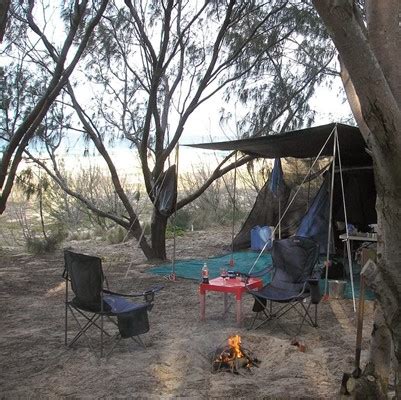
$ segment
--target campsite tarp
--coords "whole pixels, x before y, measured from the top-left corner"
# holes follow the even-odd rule
[[[237,150],[256,157],[271,158],[271,159],[284,157],[305,158],[315,157],[319,152],[336,125],[339,139],[341,158],[343,168],[354,166],[372,166],[372,159],[365,149],[366,145],[360,131],[357,127],[341,124],[332,123],[330,124],[286,132],[286,133],[253,138],[230,141],[187,145],[193,147],[214,150]],[[331,138],[325,146],[321,154],[323,156],[331,156],[333,152],[333,134]]]
[[[321,156],[332,156],[334,135],[330,135],[337,126],[338,141],[345,188],[345,200],[348,222],[353,224],[363,231],[366,226],[377,221],[375,206],[376,193],[373,175],[372,160],[366,149],[366,144],[358,128],[344,124],[333,123],[324,125],[286,132],[287,133],[239,140],[191,145],[193,147],[214,150],[236,150],[257,157],[277,159],[282,157],[305,158],[315,158],[321,150]],[[341,188],[339,178],[336,173],[334,190],[333,221],[344,221]],[[322,148],[326,141],[326,145]]]

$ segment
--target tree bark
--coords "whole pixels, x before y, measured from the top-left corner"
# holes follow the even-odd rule
[[[396,360],[394,371],[396,382],[396,396],[401,399],[401,374],[398,366],[401,361],[401,250],[401,232],[399,228],[401,221],[401,162],[401,155],[401,68],[399,15],[401,11],[399,1],[389,0],[378,2],[371,0],[366,0],[367,18],[367,27],[361,26],[354,3],[349,0],[313,0],[314,5],[331,35],[340,55],[343,64],[349,77],[345,86],[354,113],[370,149],[374,162],[375,180],[377,192],[376,206],[378,217],[379,234],[378,239],[378,273],[375,279],[374,289],[383,312],[385,322],[390,331]],[[387,363],[387,359],[379,361],[374,356],[375,349],[372,347],[371,360],[374,365],[375,374],[379,372],[381,362]]]
[[[166,233],[168,217],[162,214],[154,207],[151,224],[151,245],[155,258],[162,260],[167,260],[166,247]]]
[[[11,2],[11,0],[4,0],[0,2],[0,43],[2,43],[7,24],[7,16],[8,12]]]

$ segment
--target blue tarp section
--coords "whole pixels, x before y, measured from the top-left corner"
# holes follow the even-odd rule
[[[274,165],[269,183],[269,188],[271,192],[277,196],[279,192],[280,189],[285,185],[283,175],[281,160],[280,158],[276,158],[274,162]]]
[[[225,267],[239,272],[248,273],[250,269],[253,265],[259,254],[258,252],[234,252],[233,254],[229,254],[206,259],[199,259],[181,260],[175,262],[175,272],[177,277],[197,280],[201,280],[201,270],[205,261],[208,266],[210,279],[212,279],[219,276],[221,267]],[[172,271],[172,263],[166,263],[152,268],[148,271],[158,275],[169,275]],[[254,272],[261,270],[271,263],[271,254],[262,254],[253,269]],[[233,267],[230,267],[230,261],[233,257],[234,263]]]
[[[307,212],[302,219],[298,228],[296,235],[305,237],[309,237],[315,240],[320,245],[320,253],[323,254],[327,252],[327,246],[328,232],[330,208],[330,174],[327,174],[320,188]]]

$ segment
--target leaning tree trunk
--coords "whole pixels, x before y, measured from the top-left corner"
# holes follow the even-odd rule
[[[378,266],[382,283],[377,287],[376,291],[383,310],[385,319],[390,331],[393,343],[395,359],[395,365],[396,390],[397,394],[401,399],[401,372],[399,366],[401,362],[401,248],[401,195],[401,172],[398,167],[387,173],[381,170],[377,175],[376,184],[378,191],[377,207],[378,211],[378,222],[380,229],[378,248]],[[398,160],[401,159],[400,154]]]
[[[400,6],[399,0],[387,0],[383,1],[365,0],[366,14],[362,16],[355,1],[345,0],[311,0],[327,28],[339,52],[341,61],[345,68],[342,78],[353,113],[372,153],[374,161],[375,180],[377,192],[377,208],[379,232],[378,239],[378,272],[376,280],[375,292],[382,308],[385,322],[391,334],[395,354],[394,373],[396,381],[396,397],[401,399],[401,374],[399,366],[401,361],[401,226],[401,64]]]

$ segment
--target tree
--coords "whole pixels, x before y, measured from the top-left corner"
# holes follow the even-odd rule
[[[0,138],[7,143],[3,151],[0,166],[0,214],[4,212],[6,204],[14,183],[16,174],[24,152],[28,144],[40,128],[42,121],[70,77],[83,53],[96,26],[99,22],[108,4],[108,0],[90,2],[89,0],[65,2],[61,11],[64,19],[66,33],[64,42],[60,46],[47,40],[45,32],[49,24],[44,14],[41,27],[35,19],[38,15],[34,0],[30,0],[26,2],[9,2],[4,5],[8,10],[11,21],[6,36],[5,48],[2,52],[2,56],[9,57],[10,62],[7,68],[1,71],[2,91],[1,108],[4,115],[1,119],[2,130],[0,134]],[[49,10],[52,4],[42,3],[43,10]],[[28,69],[32,65],[31,60],[36,60],[35,69]],[[54,64],[49,63],[48,56],[52,57]],[[36,80],[36,75],[41,76],[41,80]],[[6,22],[1,21],[2,28]]]
[[[327,28],[338,51],[341,64],[341,75],[346,93],[354,115],[373,157],[377,197],[376,207],[378,215],[379,234],[378,239],[378,268],[371,282],[381,308],[376,314],[374,331],[372,337],[375,348],[382,351],[380,359],[373,353],[368,373],[377,377],[376,396],[385,396],[388,384],[388,368],[383,363],[383,350],[390,351],[390,346],[376,341],[382,332],[382,325],[379,320],[382,312],[385,323],[390,332],[395,356],[394,370],[396,386],[396,398],[401,397],[401,265],[401,233],[399,228],[401,221],[401,198],[400,194],[401,180],[401,66],[400,3],[396,0],[380,1],[366,0],[362,2],[347,0],[313,0],[313,4]],[[389,357],[384,357],[385,362],[389,362]],[[366,387],[361,386],[362,395]]]
[[[122,226],[139,241],[142,249],[148,258],[166,258],[165,235],[168,219],[175,210],[179,210],[202,194],[212,182],[235,167],[244,164],[251,157],[243,157],[234,162],[230,154],[193,192],[178,200],[177,205],[162,213],[157,204],[158,185],[165,177],[165,171],[189,120],[202,104],[221,93],[220,101],[231,101],[241,92],[240,100],[250,106],[255,105],[257,111],[250,113],[238,124],[239,130],[249,136],[265,134],[299,124],[302,116],[310,117],[307,101],[313,93],[314,85],[332,59],[333,53],[310,8],[301,2],[278,0],[273,2],[247,1],[207,1],[197,4],[181,1],[149,2],[125,0],[125,9],[117,2],[113,2],[90,45],[82,80],[90,82],[95,91],[94,98],[85,104],[76,87],[78,83],[71,80],[65,89],[72,101],[62,104],[64,116],[70,106],[79,119],[80,127],[73,123],[63,124],[63,134],[58,130],[47,136],[47,149],[52,160],[52,167],[41,164],[67,193],[81,200],[92,211]],[[118,215],[100,207],[94,202],[72,189],[57,167],[57,146],[50,143],[52,139],[72,130],[81,132],[104,159],[125,213]],[[140,161],[147,195],[154,206],[151,224],[151,242],[147,242],[139,217],[121,183],[116,162],[110,154],[110,143],[118,143],[134,148]]]
[[[4,0],[0,5],[0,44],[3,40],[7,22],[7,16],[8,12],[11,2],[11,0]]]

